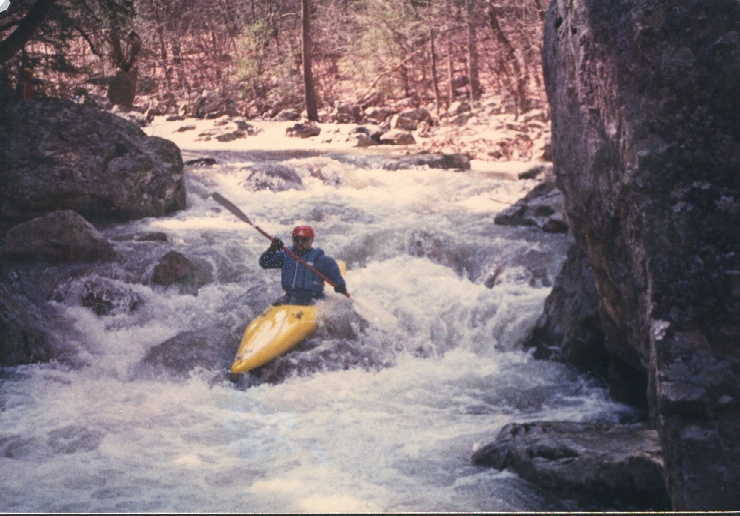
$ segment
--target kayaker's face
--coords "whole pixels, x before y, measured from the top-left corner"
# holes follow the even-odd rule
[[[310,249],[312,245],[313,239],[308,237],[294,236],[293,239],[293,243],[295,248],[300,251],[304,251]]]

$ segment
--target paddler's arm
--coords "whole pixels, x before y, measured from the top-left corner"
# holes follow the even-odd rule
[[[259,257],[259,265],[263,268],[267,269],[280,268],[283,266],[284,260],[283,242],[279,239],[275,238],[268,249]]]
[[[331,280],[335,285],[334,290],[339,293],[346,294],[347,292],[346,283],[342,276],[338,265],[334,259],[324,255],[316,264],[317,268]]]

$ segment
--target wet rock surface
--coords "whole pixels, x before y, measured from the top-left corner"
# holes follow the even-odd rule
[[[605,346],[617,370],[615,388],[632,374],[649,379],[645,396],[664,451],[666,479],[673,509],[736,509],[740,504],[740,434],[736,431],[740,422],[740,301],[734,280],[740,265],[736,234],[740,223],[740,193],[736,176],[740,165],[740,127],[737,122],[740,65],[740,4],[732,0],[719,0],[709,3],[693,0],[670,5],[659,1],[622,0],[610,2],[554,0],[545,21],[544,63],[546,84],[552,109],[553,133],[552,149],[558,188],[563,192],[568,223],[593,272]]]
[[[110,259],[115,256],[113,246],[88,222],[76,212],[69,210],[53,211],[42,217],[38,217],[13,227],[7,232],[4,243],[0,249],[0,257],[16,260],[43,260],[55,262],[93,261]]]
[[[536,186],[523,198],[504,210],[495,217],[494,222],[499,225],[522,226],[536,226],[546,232],[555,233],[564,233],[568,231],[568,226],[564,219],[563,212],[563,196],[553,181],[545,181]]]
[[[152,273],[151,280],[153,284],[167,287],[176,285],[182,293],[197,294],[199,288],[213,281],[213,275],[211,267],[207,262],[201,260],[189,258],[176,251],[169,251],[160,260],[154,268]]]
[[[123,220],[167,214],[185,207],[185,192],[182,161],[179,149],[170,141],[145,135],[138,127],[114,115],[91,107],[61,100],[44,99],[4,104],[0,116],[0,139],[4,142],[0,149],[0,182],[8,186],[0,191],[0,215],[6,227],[57,210],[71,209],[93,222],[112,219]]]
[[[428,167],[434,169],[443,169],[466,170],[470,170],[470,161],[465,155],[459,154],[443,154],[428,153],[402,157],[394,160],[389,160],[384,163],[382,168],[386,170],[396,170],[409,169],[419,167]]]
[[[477,450],[471,458],[476,465],[513,470],[524,478],[539,485],[577,499],[586,506],[605,508],[664,510],[670,506],[663,477],[663,465],[657,432],[641,424],[622,425],[598,423],[558,422],[538,422],[506,425],[500,432],[495,441]]]
[[[303,189],[303,181],[296,171],[287,166],[278,164],[261,164],[249,166],[244,169],[248,174],[242,184],[246,187],[253,190],[263,190],[282,191],[292,189]]]
[[[174,377],[187,377],[198,368],[213,369],[221,366],[224,370],[229,367],[235,351],[234,342],[238,342],[240,336],[239,331],[232,329],[226,324],[216,324],[199,330],[184,332],[162,343],[151,348],[135,368],[135,374],[140,377],[157,376],[163,372]]]

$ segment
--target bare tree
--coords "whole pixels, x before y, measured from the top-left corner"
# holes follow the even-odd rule
[[[304,88],[305,104],[309,121],[318,121],[318,114],[314,80],[312,72],[312,49],[311,26],[311,15],[310,17],[311,4],[310,0],[301,0],[302,28],[302,47]]]
[[[475,8],[476,5],[475,0],[466,0],[467,22],[468,54],[468,73],[470,88],[470,98],[471,102],[477,101],[481,95],[481,90],[479,74],[479,65],[477,43]]]
[[[24,47],[28,41],[32,38],[36,30],[45,20],[55,0],[37,0],[35,4],[30,8],[25,16],[20,20],[15,29],[7,38],[0,42],[0,64],[5,63]]]

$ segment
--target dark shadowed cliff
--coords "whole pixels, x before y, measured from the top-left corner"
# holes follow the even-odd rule
[[[593,273],[598,299],[598,314],[605,336],[603,349],[594,349],[594,358],[607,352],[613,391],[639,386],[659,433],[664,455],[666,481],[674,509],[736,508],[740,506],[740,332],[739,178],[740,164],[740,36],[739,31],[740,5],[736,0],[666,2],[655,0],[554,0],[546,18],[544,61],[546,80],[553,118],[553,150],[557,183],[564,194],[567,219]],[[541,336],[547,333],[544,322],[539,329]]]

